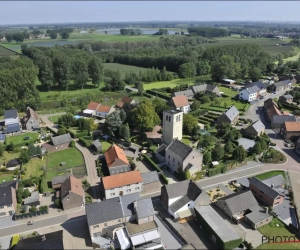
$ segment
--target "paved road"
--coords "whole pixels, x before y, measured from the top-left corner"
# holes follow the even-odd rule
[[[85,218],[85,210],[81,210],[83,211],[79,211],[67,214],[56,216],[50,218],[40,219],[39,217],[32,219],[34,223],[33,225],[29,226],[27,224],[27,220],[19,221],[21,223],[18,225],[14,226],[0,229],[0,237],[2,237],[9,236],[15,234],[21,234],[25,233],[29,231],[35,230],[47,227],[64,223]]]

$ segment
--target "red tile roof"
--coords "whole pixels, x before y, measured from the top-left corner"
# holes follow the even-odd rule
[[[61,196],[64,197],[71,192],[76,194],[80,196],[83,196],[83,190],[81,181],[72,176],[68,176],[70,177],[64,181],[61,186]]]
[[[173,102],[176,108],[180,108],[184,106],[188,106],[189,104],[187,97],[183,95],[179,95],[181,96],[172,97]]]
[[[131,172],[122,173],[110,176],[103,177],[102,180],[104,188],[105,189],[110,189],[124,186],[136,183],[141,183],[143,179],[139,171],[129,171]]]
[[[285,127],[287,132],[300,132],[300,122],[285,122]]]
[[[108,167],[111,167],[117,159],[121,160],[122,161],[126,164],[129,165],[129,162],[124,152],[121,148],[114,144],[109,148],[108,148],[106,152],[104,154]]]
[[[110,111],[111,107],[110,106],[100,105],[97,109],[98,112],[108,113]]]
[[[97,110],[97,108],[99,105],[99,103],[95,102],[90,102],[87,108],[87,109],[92,110]]]

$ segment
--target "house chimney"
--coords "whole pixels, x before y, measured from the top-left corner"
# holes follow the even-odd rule
[[[265,213],[268,213],[269,209],[267,206],[265,211],[267,212]]]
[[[41,237],[42,241],[45,241],[46,239],[45,235],[44,235]]]
[[[271,188],[274,188],[274,186],[275,185],[271,184]]]

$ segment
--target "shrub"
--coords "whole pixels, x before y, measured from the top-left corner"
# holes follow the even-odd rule
[[[71,147],[75,147],[75,142],[76,141],[72,140],[69,145]]]
[[[38,209],[34,206],[30,206],[32,207],[28,210],[31,212],[36,212],[37,210]]]
[[[81,138],[80,136],[79,141],[82,145],[86,147],[90,147],[91,146],[91,142],[90,141],[85,139],[82,137]]]
[[[43,175],[40,181],[39,188],[39,192],[43,194],[44,192],[45,181],[45,177]]]
[[[24,199],[28,198],[30,195],[31,194],[28,189],[25,189],[22,196]]]
[[[276,146],[276,143],[272,142],[271,141],[270,146]]]

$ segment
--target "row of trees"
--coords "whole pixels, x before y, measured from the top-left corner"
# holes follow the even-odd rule
[[[120,28],[120,34],[123,35],[141,35],[142,33],[141,29],[126,29],[122,28],[121,30]]]
[[[209,38],[216,37],[224,37],[230,35],[230,33],[228,30],[220,28],[202,27],[191,27],[187,28],[187,29],[190,35],[196,35]]]
[[[20,112],[25,111],[28,106],[34,109],[38,109],[41,105],[39,94],[36,88],[35,82],[38,71],[37,67],[33,63],[30,59],[25,57],[14,59],[4,57],[0,58],[0,100],[2,100],[0,103],[0,114],[3,115],[5,110],[15,108]]]
[[[101,58],[92,55],[83,51],[78,53],[72,50],[70,51],[63,51],[62,48],[46,48],[46,49],[30,47],[26,45],[21,45],[22,54],[30,57],[38,67],[38,77],[44,88],[50,91],[53,88],[65,90],[69,87],[72,81],[77,88],[83,88],[90,79],[94,85],[99,86],[103,76],[103,66]]]

